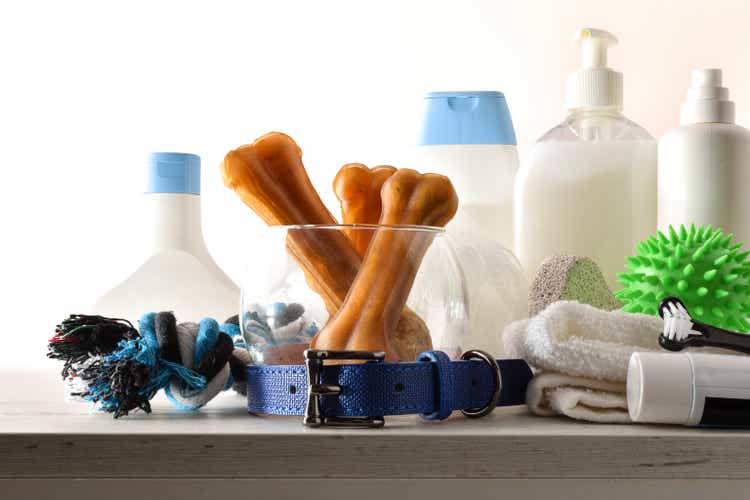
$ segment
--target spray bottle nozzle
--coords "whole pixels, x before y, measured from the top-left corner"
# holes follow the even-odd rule
[[[616,37],[607,31],[591,28],[581,28],[574,33],[574,40],[581,45],[582,53],[582,68],[603,68],[607,66],[607,49],[616,45],[618,41]]]
[[[722,73],[721,69],[713,68],[702,68],[698,69],[693,69],[691,73],[691,87],[722,87]]]
[[[729,100],[729,90],[722,86],[722,73],[720,69],[712,68],[693,69],[691,76],[691,86],[687,92],[687,96],[681,107],[681,125],[699,123],[734,123],[734,103]]]

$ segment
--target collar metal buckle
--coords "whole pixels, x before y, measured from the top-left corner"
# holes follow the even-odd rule
[[[308,349],[303,352],[307,370],[308,380],[308,390],[306,410],[303,420],[303,425],[311,427],[325,426],[344,427],[360,427],[373,428],[384,426],[384,416],[345,417],[327,416],[321,415],[321,398],[325,396],[335,396],[341,393],[342,387],[338,385],[321,383],[321,373],[325,360],[363,360],[367,362],[383,362],[386,354],[382,352],[354,351],[337,351]]]

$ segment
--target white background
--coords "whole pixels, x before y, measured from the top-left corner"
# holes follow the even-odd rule
[[[204,226],[207,243],[218,263],[233,277],[240,276],[248,248],[259,244],[256,217],[222,186],[216,169],[226,151],[275,129],[290,133],[304,149],[306,163],[319,190],[326,191],[335,171],[343,162],[389,162],[417,137],[422,94],[428,90],[497,89],[506,93],[516,128],[522,157],[534,139],[563,119],[564,76],[576,67],[579,57],[570,40],[576,26],[607,28],[618,36],[621,44],[611,52],[611,65],[625,74],[625,114],[658,136],[676,124],[692,66],[721,67],[737,107],[739,123],[750,124],[750,2],[738,0],[686,1],[631,0],[605,1],[403,1],[123,2],[4,1],[0,6],[0,148],[2,240],[0,247],[0,306],[3,347],[0,351],[0,365],[29,365],[43,362],[46,340],[66,314],[80,311],[137,265],[133,250],[147,221],[139,220],[135,208],[141,186],[144,154],[152,149],[197,152],[203,159]]]

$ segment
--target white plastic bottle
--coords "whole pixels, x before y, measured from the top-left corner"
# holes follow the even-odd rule
[[[465,345],[484,350],[496,356],[504,355],[500,333],[507,324],[526,316],[528,296],[526,279],[512,251],[513,229],[513,180],[518,168],[518,158],[515,133],[505,96],[497,91],[430,92],[425,99],[426,106],[419,145],[407,164],[424,172],[434,172],[449,176],[456,190],[459,201],[458,213],[446,227],[455,244],[456,252],[464,274],[470,309],[470,326]]]
[[[197,321],[209,315],[220,322],[239,312],[239,289],[231,279],[218,267],[209,254],[202,235],[200,184],[200,158],[196,155],[181,153],[153,153],[150,157],[148,184],[143,197],[143,213],[144,229],[139,237],[147,246],[148,256],[143,264],[121,283],[102,296],[93,307],[95,314],[127,319],[134,323],[145,313],[153,311],[173,311],[179,321]]]
[[[567,254],[592,258],[602,269],[610,287],[617,289],[617,274],[623,271],[626,256],[632,254],[637,243],[656,231],[656,141],[641,127],[622,115],[622,74],[607,67],[607,49],[617,43],[616,37],[605,31],[585,28],[577,31],[576,37],[582,48],[582,69],[570,75],[567,82],[566,105],[570,113],[564,122],[548,132],[535,144],[516,177],[514,204],[516,253],[530,280],[543,259],[554,254]]]
[[[671,424],[711,427],[750,427],[750,385],[748,377],[750,373],[750,359],[746,356],[692,352],[685,353],[651,352],[634,352],[630,358],[627,374],[627,397],[629,414],[633,422]]]
[[[734,123],[734,103],[728,99],[729,95],[727,88],[722,87],[722,75],[720,69],[695,69],[692,73],[692,83],[681,109],[681,126],[669,132],[660,139],[658,151],[658,224],[660,229],[665,230],[671,225],[688,224],[692,223],[720,227],[727,233],[734,233],[738,241],[750,243],[750,197],[747,190],[750,185],[750,132]]]
[[[498,242],[509,249],[513,248],[512,212],[513,180],[518,168],[518,158],[515,133],[505,97],[500,91],[459,91],[455,92],[431,92],[425,97],[426,107],[419,147],[416,156],[415,168],[448,176],[456,189],[459,199],[459,211],[452,225],[460,223],[464,216],[470,217],[480,228],[484,237]]]

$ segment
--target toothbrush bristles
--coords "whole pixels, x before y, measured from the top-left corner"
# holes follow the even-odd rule
[[[681,341],[687,338],[690,333],[693,326],[692,320],[685,306],[680,301],[669,301],[662,309],[664,320],[663,336],[672,341]]]

